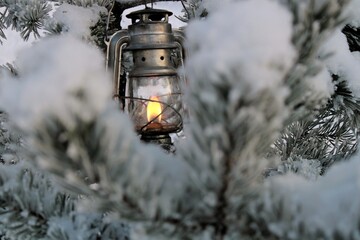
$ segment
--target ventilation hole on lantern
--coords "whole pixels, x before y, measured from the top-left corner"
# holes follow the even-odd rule
[[[146,60],[146,58],[144,57],[142,57],[142,61],[145,62]]]
[[[148,19],[151,21],[164,21],[165,19],[165,17],[161,14],[152,14],[148,16]]]
[[[163,61],[165,59],[164,56],[162,56],[159,58]]]

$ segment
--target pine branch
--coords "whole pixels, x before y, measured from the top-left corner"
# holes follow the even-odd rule
[[[62,23],[57,22],[52,19],[48,21],[47,22],[44,27],[44,29],[46,32],[46,34],[53,35],[58,35],[62,33],[64,29],[64,24]]]
[[[46,151],[36,152],[41,167],[51,172],[59,177],[58,183],[67,191],[77,194],[85,194],[93,198],[86,203],[82,203],[83,207],[102,212],[114,212],[122,219],[135,224],[141,223],[150,232],[154,231],[154,226],[158,226],[158,232],[163,231],[168,224],[177,226],[172,234],[190,235],[204,227],[215,225],[215,223],[203,219],[202,209],[196,204],[188,204],[189,198],[200,205],[202,196],[198,186],[193,186],[187,181],[196,182],[191,175],[191,170],[179,164],[177,160],[165,155],[160,158],[157,147],[153,149],[153,155],[146,154],[150,149],[140,144],[137,136],[130,136],[125,132],[129,129],[123,119],[119,118],[117,110],[113,109],[100,118],[90,123],[85,124],[79,120],[76,132],[69,133],[67,128],[55,118],[47,117],[47,123],[42,124],[42,131],[38,132],[36,138],[31,140],[35,145],[37,149],[46,149]],[[156,174],[157,178],[150,171],[149,173],[154,179],[149,178],[139,179],[139,176],[130,174],[140,165],[144,169],[155,169],[161,165],[164,170]],[[158,202],[156,198],[152,199],[147,199],[154,195],[153,191],[164,196],[169,196],[168,200]],[[120,127],[113,129],[117,125],[104,121],[112,115],[117,117],[110,122],[115,122]],[[178,165],[176,174],[170,167],[165,166],[169,164]],[[72,155],[71,149],[77,149],[80,155]],[[59,141],[60,136],[72,136],[66,140]],[[184,194],[190,197],[176,198],[178,194]],[[187,175],[186,182],[183,176],[178,176],[178,172]],[[174,189],[178,189],[177,194],[171,193]],[[174,207],[172,211],[167,210],[169,206]],[[162,186],[155,187],[158,182]],[[171,172],[163,171],[168,168]],[[93,189],[93,182],[97,186]],[[113,139],[113,134],[118,137]],[[124,134],[129,136],[124,138]]]
[[[6,236],[12,239],[22,239],[29,236],[33,238],[42,238],[46,235],[48,220],[53,217],[59,217],[68,215],[73,209],[73,201],[68,197],[56,191],[50,183],[45,177],[35,173],[20,164],[20,165],[7,166],[3,165],[0,168],[0,191],[1,199],[0,203],[1,207],[0,212],[0,223],[5,230]]]
[[[3,27],[9,28],[10,27],[15,30],[20,32],[24,40],[28,40],[31,34],[33,34],[35,38],[40,36],[38,30],[43,26],[44,22],[49,16],[49,12],[51,11],[51,7],[49,5],[45,0],[37,1],[33,0],[29,1],[26,0],[14,1],[7,0],[2,5],[4,8],[4,12],[0,20],[1,23],[0,28],[3,29]]]
[[[183,8],[184,15],[182,16],[175,16],[175,17],[184,22],[188,22],[191,20],[199,18],[198,19],[204,18],[208,16],[208,12],[206,8],[205,9],[202,3],[202,0],[190,0],[185,2],[183,1],[181,1]]]
[[[14,76],[16,77],[18,74],[18,72],[15,66],[9,63],[4,64],[6,65],[0,65],[0,73],[1,75],[3,71],[7,73],[9,73]]]
[[[19,153],[17,153],[17,150],[20,145],[21,140],[19,136],[9,129],[9,126],[7,126],[8,122],[8,117],[6,113],[0,111],[0,163],[14,164],[20,160]]]
[[[5,15],[5,13],[1,12],[0,13],[0,44],[2,44],[2,38],[5,39],[6,39],[6,37],[3,31],[4,28],[5,30],[5,23],[4,25],[5,19],[4,21]]]
[[[26,10],[19,20],[20,21],[24,23],[20,25],[21,31],[21,37],[25,40],[29,40],[30,34],[34,33],[33,34],[36,38],[40,37],[40,35],[38,31],[43,25],[43,21],[47,18],[49,13],[51,10],[48,5],[47,3],[44,3],[40,5],[35,5],[35,7],[31,7]]]
[[[360,51],[360,35],[359,28],[354,27],[348,24],[342,30],[342,32],[346,35],[348,44],[351,52],[358,51]]]
[[[91,7],[95,5],[102,6],[108,9],[110,9],[112,4],[113,0],[53,0],[53,2],[57,2],[61,4],[63,3],[67,3],[72,5],[84,7]]]
[[[29,236],[38,239],[70,240],[78,236],[78,238],[93,239],[99,238],[106,239],[115,239],[124,240],[128,239],[128,228],[125,224],[115,221],[111,222],[107,222],[105,218],[100,214],[87,214],[74,212],[73,204],[74,200],[64,194],[58,193],[52,196],[54,189],[51,185],[43,189],[44,186],[38,185],[30,186],[24,186],[29,188],[24,194],[16,192],[19,190],[6,190],[15,198],[3,198],[1,203],[3,209],[0,213],[3,216],[1,221],[6,230],[6,236],[18,239],[23,239]],[[26,179],[26,176],[18,176],[25,179],[20,181],[28,181],[33,184],[35,175],[32,175],[31,179]],[[33,209],[34,201],[37,201],[38,209]],[[53,205],[46,207],[46,201],[50,202]],[[41,193],[34,198],[34,194],[38,194],[40,190]],[[42,177],[41,182],[47,182]],[[24,198],[25,193],[28,196]],[[10,170],[7,167],[6,171]]]
[[[106,30],[108,18],[108,14],[102,13],[101,11],[100,15],[100,19],[99,20],[94,26],[90,27],[91,31],[91,35],[94,39],[95,44],[98,46],[105,52],[107,47],[104,40],[105,39],[115,33],[120,27],[120,25],[119,25],[108,30]],[[113,13],[112,15],[111,13],[109,20],[109,26],[113,25],[116,20]]]
[[[70,215],[62,218],[54,218],[50,219],[49,227],[47,232],[46,239],[59,240],[84,239],[104,239],[125,240],[129,240],[129,229],[127,225],[118,221],[110,219],[106,219],[106,217],[100,214],[88,213],[82,213],[72,212]]]
[[[101,214],[93,213],[91,214],[79,213],[75,211],[74,205],[77,201],[69,196],[58,191],[53,185],[48,178],[43,175],[36,172],[21,162],[15,165],[0,165],[0,225],[4,230],[4,236],[10,239],[24,239],[29,237],[39,239],[69,240],[76,238],[96,239],[100,237],[103,239],[115,239],[124,240],[128,239],[129,231],[126,225],[117,221],[110,221]]]
[[[77,124],[76,132],[69,132],[67,128],[55,118],[48,117],[47,123],[42,124],[42,130],[37,132],[36,138],[32,140],[38,148],[46,151],[37,152],[36,156],[43,156],[37,161],[40,165],[63,179],[61,183],[68,190],[77,193],[96,196],[98,203],[93,207],[105,212],[115,208],[124,217],[130,220],[154,219],[155,215],[160,219],[170,217],[162,205],[157,205],[148,209],[147,205],[139,204],[139,199],[147,197],[154,189],[144,187],[153,182],[145,179],[141,180],[136,176],[125,174],[135,167],[142,164],[145,169],[155,167],[158,160],[163,164],[179,164],[168,156],[157,153],[158,149],[153,149],[153,157],[144,157],[144,152],[138,148],[140,144],[136,136],[125,132],[129,128],[114,130],[115,125],[108,123],[106,119],[101,118],[86,124],[80,121]],[[157,176],[161,179],[165,178],[169,185],[176,187],[191,194],[191,187],[184,184],[183,177],[164,172]],[[93,191],[90,187],[91,182],[98,185],[97,190]],[[127,135],[128,137],[113,138],[114,131],[120,131],[115,135],[122,136]],[[135,181],[140,183],[128,186],[128,181]],[[129,124],[119,119],[115,123]],[[73,154],[70,149],[77,149],[77,154]],[[170,191],[163,185],[161,191]],[[185,167],[180,164],[178,172]],[[179,202],[179,207],[183,208],[183,203]],[[105,115],[111,118],[110,111]],[[114,108],[114,117],[118,117]],[[121,188],[119,189],[119,183],[123,183]],[[151,150],[142,146],[147,151]],[[61,135],[63,140],[59,141]],[[192,196],[196,197],[193,191]],[[68,169],[64,172],[63,168]],[[42,159],[46,159],[46,163]]]
[[[222,185],[217,196],[217,206],[215,207],[214,216],[213,218],[216,219],[215,232],[215,239],[218,240],[222,240],[227,233],[228,229],[227,228],[227,210],[229,207],[228,199],[227,198],[227,194],[230,183],[231,165],[231,161],[232,162],[230,158],[226,158],[224,163],[224,167],[221,182]]]
[[[242,239],[240,235],[245,234],[250,224],[241,224],[246,221],[249,203],[257,198],[260,183],[262,179],[261,173],[267,163],[263,156],[271,143],[275,140],[277,133],[282,126],[284,107],[284,97],[280,94],[283,84],[282,79],[290,66],[278,59],[279,51],[272,55],[270,50],[265,47],[270,45],[273,39],[266,36],[266,43],[259,40],[256,44],[248,42],[254,37],[261,38],[257,35],[245,36],[234,30],[233,41],[226,42],[233,47],[229,48],[223,44],[218,45],[220,39],[213,36],[224,36],[227,32],[231,20],[227,21],[222,14],[213,13],[204,21],[188,26],[188,31],[200,31],[193,35],[189,34],[188,39],[191,55],[186,64],[188,77],[194,81],[189,81],[189,94],[187,98],[192,118],[189,131],[183,147],[176,152],[186,161],[190,163],[199,175],[206,191],[212,193],[213,200],[209,205],[210,217],[216,221],[215,232],[213,236],[217,239]],[[288,16],[279,5],[256,5],[251,1],[245,1],[234,4],[232,9],[227,8],[228,15],[236,13],[240,24],[239,29],[254,26],[261,26],[256,11],[263,13],[274,7],[278,14],[284,17],[283,22],[287,22]],[[252,62],[257,66],[256,71],[263,73],[269,71],[276,71],[265,82],[261,82],[256,78],[252,78],[255,74],[250,66]],[[253,46],[245,54],[235,58],[224,58],[224,52],[240,50],[247,46]],[[291,62],[292,55],[290,43],[286,41],[282,45],[281,51],[286,48],[286,54],[280,59],[286,59]],[[254,52],[257,47],[269,50],[267,56],[272,56],[265,60]],[[254,16],[243,21],[241,17],[254,6]],[[214,26],[210,24],[217,25],[216,30],[209,35],[206,30]],[[278,65],[282,67],[267,69],[271,65]],[[261,16],[265,19],[272,23],[269,16]],[[267,8],[264,12],[260,11],[259,6]],[[262,26],[273,27],[261,21]],[[209,59],[204,64],[200,59]],[[251,55],[251,59],[244,57]],[[257,81],[256,86],[251,83]],[[286,40],[285,34],[281,36]],[[262,58],[257,62],[257,57]]]
[[[282,157],[282,161],[291,161],[298,158],[311,159],[318,159],[321,163],[323,168],[321,173],[324,173],[334,162],[346,159],[354,153],[357,147],[357,140],[359,135],[358,130],[360,126],[358,118],[360,113],[360,99],[356,98],[351,92],[348,87],[346,81],[337,78],[339,76],[333,76],[336,88],[335,92],[327,105],[320,109],[313,119],[306,121],[305,120],[293,123],[285,129],[281,136],[274,144],[277,154]]]
[[[325,105],[330,96],[326,96],[327,93],[313,92],[315,91],[311,86],[311,81],[315,81],[316,76],[324,70],[324,65],[317,56],[320,47],[326,37],[346,21],[342,14],[344,7],[348,4],[349,0],[333,0],[321,2],[313,0],[303,1],[288,0],[285,2],[294,16],[293,22],[294,26],[293,42],[299,53],[297,58],[297,62],[289,72],[286,78],[287,84],[291,89],[291,93],[287,98],[286,104],[291,107],[293,113],[287,121],[288,124],[294,121],[308,118],[314,111]]]
[[[324,95],[317,99],[311,99],[310,95],[314,95],[313,90],[310,90],[311,86],[306,83],[318,74],[320,70],[314,69],[317,67],[324,68],[319,59],[314,62],[317,57],[318,49],[326,36],[334,29],[344,21],[341,14],[342,7],[346,5],[348,1],[330,1],[320,5],[320,9],[315,7],[317,2],[313,1],[309,1],[310,10],[304,13],[301,12],[296,14],[299,10],[295,10],[303,3],[291,3],[295,18],[294,23],[298,31],[295,31],[293,40],[297,47],[300,47],[301,51],[293,70],[287,78],[287,82],[291,89],[291,93],[287,99],[287,103],[295,111],[287,121],[288,127],[283,131],[282,135],[274,144],[276,154],[285,162],[280,165],[281,168],[284,164],[298,164],[298,159],[318,159],[323,166],[322,173],[335,161],[345,158],[351,155],[356,148],[357,135],[356,110],[359,107],[357,101],[347,87],[345,81],[338,81],[337,76],[333,76],[333,81],[335,92],[329,99]],[[331,7],[338,4],[336,9]],[[331,12],[322,14],[320,13],[332,11]],[[303,20],[304,16],[308,16]]]

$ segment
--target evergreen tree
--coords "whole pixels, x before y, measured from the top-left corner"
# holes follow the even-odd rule
[[[340,172],[356,168],[358,154],[353,155],[357,145],[359,101],[353,75],[347,71],[337,71],[330,63],[332,49],[322,47],[331,35],[343,29],[352,52],[358,50],[356,26],[344,24],[351,23],[346,14],[347,0],[278,0],[227,1],[223,2],[194,0],[183,2],[184,15],[178,17],[189,24],[186,31],[189,54],[185,68],[190,83],[185,92],[192,119],[185,129],[186,138],[178,142],[176,155],[165,154],[158,146],[142,144],[133,130],[132,124],[111,99],[109,77],[104,70],[104,58],[99,49],[104,49],[103,39],[117,30],[123,9],[145,3],[141,1],[118,0],[48,1],[5,0],[1,2],[0,37],[6,38],[1,29],[11,27],[20,32],[25,41],[32,34],[39,38],[41,29],[55,36],[45,37],[20,56],[13,66],[8,64],[1,76],[0,105],[3,112],[0,116],[0,153],[2,164],[0,170],[0,232],[5,239],[239,239],[357,239],[360,233],[359,191],[353,191],[353,181],[343,181]],[[321,204],[331,201],[326,196],[333,196],[337,209],[327,206],[314,208],[313,202]],[[349,225],[332,224],[330,214],[338,214]],[[340,208],[350,197],[353,215],[346,215],[347,211]],[[329,168],[333,163],[353,157],[346,166]],[[294,172],[316,181],[310,183],[293,176],[288,172]],[[319,217],[312,221],[311,212],[317,212]],[[359,175],[356,171],[349,171],[354,178]],[[50,10],[55,6],[55,13],[50,17]],[[334,197],[332,191],[343,194]],[[286,176],[269,177],[280,173]],[[313,199],[314,192],[321,197]],[[330,180],[334,186],[324,184]]]

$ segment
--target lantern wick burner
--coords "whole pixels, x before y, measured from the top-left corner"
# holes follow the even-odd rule
[[[140,138],[143,142],[148,143],[159,145],[164,149],[169,152],[170,152],[174,149],[172,141],[169,132],[164,131],[164,126],[162,122],[164,110],[168,108],[161,105],[166,105],[166,103],[162,103],[157,96],[152,96],[148,101],[146,109],[148,123],[142,126],[140,130],[141,138]]]
[[[149,143],[159,145],[165,150],[168,152],[174,152],[175,150],[175,148],[172,142],[171,138],[169,134],[151,135],[146,134],[142,134],[140,139],[144,142],[147,143]]]

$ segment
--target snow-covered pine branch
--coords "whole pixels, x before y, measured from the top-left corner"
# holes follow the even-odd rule
[[[51,10],[46,0],[21,0],[17,1],[2,1],[0,4],[1,11],[0,20],[1,36],[5,37],[2,30],[5,26],[6,28],[10,27],[15,30],[20,32],[22,37],[26,40],[30,37],[30,34],[34,34],[35,37],[39,37],[40,35],[39,31],[44,24],[44,21],[49,17],[49,13]]]
[[[268,240],[272,235],[274,239],[337,239],[342,240],[355,239],[360,235],[359,227],[360,219],[358,214],[360,199],[358,184],[359,168],[360,164],[359,151],[350,160],[337,164],[330,169],[325,176],[317,179],[317,181],[308,181],[300,176],[292,174],[270,178],[263,192],[263,199],[254,203],[253,216],[258,223],[263,223],[263,230],[267,228],[268,232],[264,231]]]
[[[90,49],[78,40],[70,37],[64,37],[41,42],[32,48],[19,62],[19,76],[17,81],[8,81],[2,88],[10,91],[2,92],[2,105],[11,116],[24,135],[24,140],[32,151],[37,165],[56,174],[67,190],[77,193],[92,195],[101,200],[93,202],[99,210],[117,210],[121,217],[146,223],[163,224],[179,221],[179,216],[183,216],[184,212],[193,215],[201,211],[196,209],[196,202],[201,203],[200,197],[201,187],[196,184],[196,176],[187,164],[175,159],[153,146],[144,146],[133,131],[132,125],[126,116],[121,113],[112,101],[110,83],[104,70],[103,59],[95,49]],[[11,97],[13,90],[22,98],[19,105]],[[28,64],[35,54],[43,62],[37,62],[32,65]],[[72,55],[74,48],[79,54],[76,59]],[[96,190],[91,189],[91,183],[96,183]],[[57,46],[49,55],[48,49]],[[190,194],[193,201],[188,201]],[[25,106],[26,101],[29,105]]]
[[[312,161],[318,162],[316,172],[323,174],[334,163],[343,160],[345,160],[353,154],[357,148],[357,144],[359,124],[358,117],[359,119],[360,100],[350,90],[345,79],[338,79],[334,82],[336,87],[335,92],[326,106],[319,109],[319,113],[315,115],[313,119],[299,121],[292,123],[282,132],[281,136],[274,144],[273,149],[283,162],[282,165],[294,165],[293,172],[302,171],[295,167],[304,159],[308,159]],[[284,170],[277,169],[278,173],[284,174]]]
[[[335,162],[346,159],[353,154],[356,149],[357,145],[359,122],[358,118],[360,109],[358,76],[359,62],[356,52],[351,53],[350,50],[354,51],[356,47],[354,40],[358,37],[356,31],[350,31],[350,26],[358,26],[359,21],[357,14],[360,4],[356,1],[352,1],[346,8],[346,14],[340,15],[345,21],[334,29],[334,33],[330,36],[327,39],[316,52],[325,64],[328,72],[332,77],[332,85],[334,85],[334,91],[328,100],[326,105],[322,106],[309,118],[300,118],[301,120],[290,124],[283,132],[281,137],[275,143],[275,148],[277,152],[281,157],[285,165],[299,165],[301,159],[311,159],[311,161],[320,161],[322,174]],[[345,36],[340,32],[345,32]],[[346,23],[347,27],[343,28]]]
[[[306,0],[299,1],[287,0],[283,3],[285,3],[293,14],[293,22],[294,26],[293,43],[299,53],[297,59],[297,63],[289,73],[286,80],[287,84],[291,89],[289,96],[287,98],[286,104],[292,108],[292,113],[287,121],[289,123],[309,117],[317,109],[325,104],[330,97],[334,90],[330,75],[326,69],[323,60],[318,58],[319,52],[323,42],[328,37],[346,20],[346,15],[342,13],[350,0],[330,0],[326,1]]]
[[[74,209],[74,205],[76,199],[60,192],[56,187],[52,185],[50,179],[21,163],[13,165],[1,165],[0,170],[0,194],[1,198],[0,203],[0,227],[6,238],[11,239],[53,239],[59,240],[82,239],[96,239],[101,236],[104,239],[110,239],[113,235],[122,240],[126,238],[128,229],[124,224],[114,221],[111,223],[107,222],[101,214],[75,214]]]
[[[190,23],[187,30],[189,50],[192,54],[187,61],[186,68],[189,79],[189,106],[192,119],[191,128],[187,133],[185,145],[178,153],[196,169],[207,189],[213,196],[213,205],[212,216],[216,222],[215,235],[219,237],[226,235],[239,238],[246,230],[242,223],[246,217],[246,203],[253,197],[256,190],[256,179],[262,178],[262,172],[266,165],[263,156],[269,146],[274,140],[287,114],[285,104],[286,91],[283,81],[295,58],[296,54],[291,44],[292,28],[290,14],[280,5],[267,1],[246,1],[232,4],[216,12],[211,12],[206,20]],[[235,22],[239,25],[235,29],[232,23]]]
[[[22,239],[28,236],[39,239],[45,237],[47,230],[47,222],[53,217],[57,217],[68,216],[73,209],[72,200],[66,196],[60,194],[51,187],[49,181],[45,178],[35,174],[30,170],[20,164],[15,165],[1,165],[0,171],[1,185],[0,189],[1,201],[0,222],[1,228],[5,229],[6,236],[12,239]]]
[[[20,136],[9,129],[8,123],[8,119],[7,115],[3,112],[0,111],[0,162],[3,163],[13,163],[18,162],[19,158],[20,158],[17,153],[17,148],[20,144]]]

